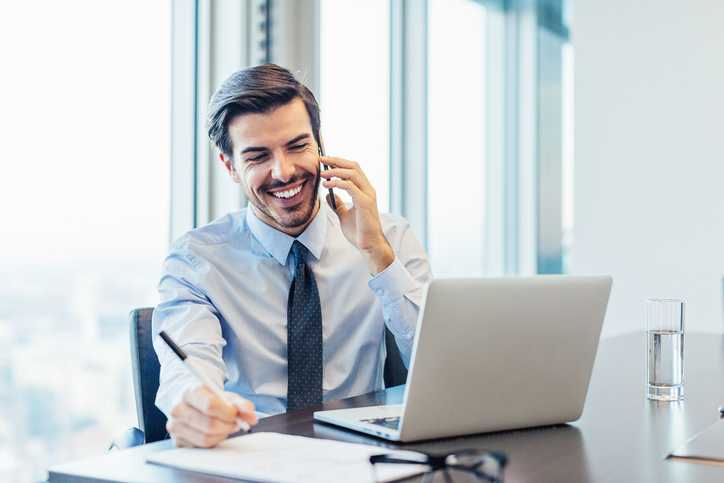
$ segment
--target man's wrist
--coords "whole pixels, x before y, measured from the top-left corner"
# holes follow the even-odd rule
[[[385,242],[374,248],[368,250],[360,251],[367,264],[370,272],[373,276],[377,276],[390,266],[394,262],[395,258],[394,252],[385,239]]]

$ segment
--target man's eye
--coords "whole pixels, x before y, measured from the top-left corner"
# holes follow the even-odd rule
[[[295,145],[290,147],[291,150],[295,150],[298,151],[304,149],[307,145],[307,143],[303,143],[301,144]]]
[[[266,156],[266,154],[261,154],[263,155],[260,155],[248,158],[247,161],[253,163],[262,161]]]

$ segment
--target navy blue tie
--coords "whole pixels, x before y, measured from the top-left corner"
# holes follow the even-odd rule
[[[291,285],[288,302],[288,378],[287,411],[297,410],[322,403],[323,359],[322,348],[322,322],[321,307],[318,288],[312,271],[306,263],[309,250],[295,239],[292,247],[295,263],[295,274]]]

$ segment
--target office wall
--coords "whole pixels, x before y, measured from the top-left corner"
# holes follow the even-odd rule
[[[645,330],[646,298],[680,298],[686,301],[688,331],[721,333],[724,325],[722,286],[724,271],[724,27],[724,3],[720,0],[699,0],[684,2],[676,0],[575,0],[573,39],[575,53],[575,223],[571,273],[609,273],[615,280],[604,328],[604,337]]]

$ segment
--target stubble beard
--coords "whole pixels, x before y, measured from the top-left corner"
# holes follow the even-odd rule
[[[318,198],[318,192],[321,181],[320,169],[318,166],[316,175],[308,173],[302,176],[295,176],[287,183],[272,183],[261,187],[259,191],[270,196],[274,195],[268,194],[269,190],[281,188],[282,186],[293,184],[301,180],[309,181],[314,180],[314,183],[310,198],[307,202],[303,201],[296,205],[284,210],[288,215],[280,217],[272,212],[267,205],[262,202],[261,199],[249,191],[245,185],[241,183],[242,189],[248,201],[256,208],[279,226],[286,229],[294,229],[303,226],[309,222],[313,215]]]

